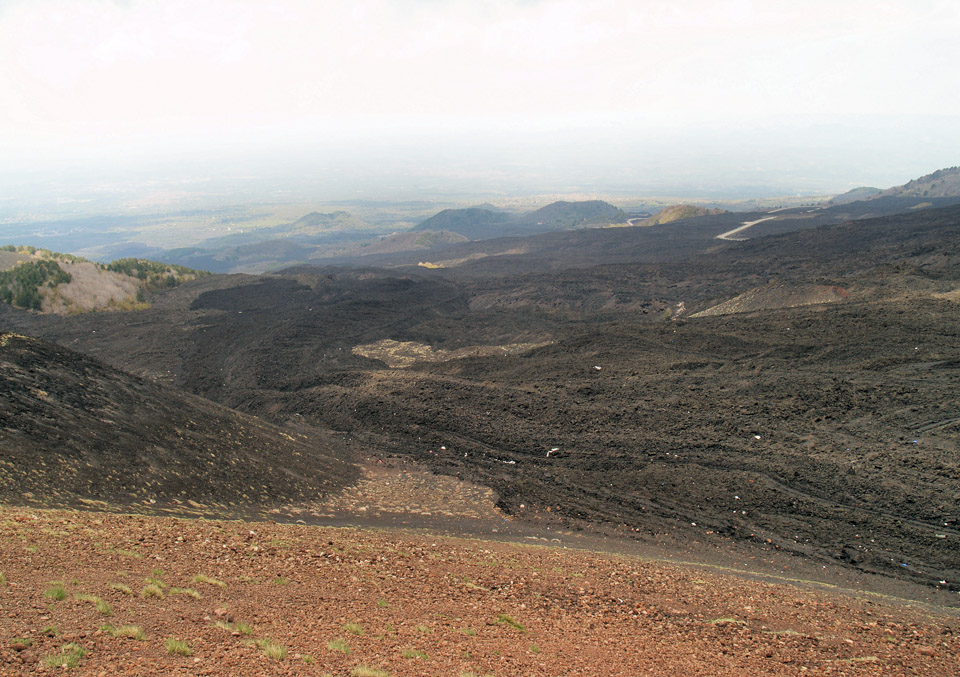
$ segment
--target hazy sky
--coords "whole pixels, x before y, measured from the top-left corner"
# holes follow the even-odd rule
[[[859,126],[866,115],[879,132],[858,146],[868,150],[889,140],[894,155],[907,153],[914,166],[960,164],[960,85],[960,3],[955,0],[450,0],[0,0],[0,154],[9,165],[28,160],[38,165],[94,155],[138,157],[187,149],[266,149],[293,144],[407,143],[430,138],[516,138],[535,131],[544,144],[566,135],[603,140],[616,155],[618,134],[626,140],[686,139],[690,145],[705,134],[769,142],[777,130]],[[895,139],[899,126],[908,126],[909,145]]]

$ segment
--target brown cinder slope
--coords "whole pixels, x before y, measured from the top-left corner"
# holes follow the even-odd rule
[[[0,499],[10,503],[34,500],[44,504],[60,505],[95,500],[141,509],[186,506],[202,511],[204,505],[217,504],[218,511],[267,509],[277,504],[315,499],[356,479],[355,467],[271,425],[196,397],[134,377],[77,353],[33,338],[0,332]]]

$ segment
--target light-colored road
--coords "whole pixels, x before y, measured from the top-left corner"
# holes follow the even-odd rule
[[[777,218],[774,216],[769,216],[757,220],[743,223],[736,228],[718,235],[716,237],[717,239],[737,241],[742,241],[749,238],[736,238],[734,236],[751,227],[759,223]]]

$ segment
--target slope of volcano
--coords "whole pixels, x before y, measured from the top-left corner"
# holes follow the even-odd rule
[[[1,333],[0,342],[0,495],[3,501],[58,505],[94,504],[128,509],[203,514],[258,513],[283,503],[315,501],[356,480],[359,472],[353,465],[337,457],[329,448],[318,448],[318,440],[290,434],[249,415],[240,414],[200,398],[137,378],[64,348],[16,334]]]
[[[716,245],[713,251],[648,262],[479,279],[392,271],[299,269],[275,276],[209,278],[160,296],[152,309],[124,315],[47,318],[9,309],[4,323],[95,354],[126,370],[167,380],[198,394],[277,423],[300,421],[338,431],[384,461],[408,461],[494,489],[500,510],[543,527],[600,528],[624,536],[688,535],[700,539],[737,539],[764,551],[779,551],[952,590],[960,589],[960,482],[954,394],[960,382],[960,339],[955,291],[960,287],[960,208],[951,207]],[[735,314],[693,318],[688,316],[765,285],[812,285],[842,290],[835,303],[789,308],[761,304]],[[370,346],[397,343],[432,360],[388,363],[371,357]],[[526,351],[501,348],[536,343]]]

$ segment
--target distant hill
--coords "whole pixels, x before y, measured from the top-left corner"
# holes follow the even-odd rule
[[[518,236],[583,227],[608,225],[625,221],[627,217],[623,211],[603,201],[594,200],[577,202],[557,201],[537,210],[518,216],[490,209],[475,207],[463,209],[447,209],[415,226],[413,230],[449,230],[460,234],[472,240],[482,240],[500,237]]]
[[[339,229],[364,227],[368,225],[360,219],[345,211],[340,210],[330,213],[311,212],[296,221],[287,229],[292,233],[300,233],[321,230]]]
[[[872,187],[858,187],[834,197],[827,203],[833,205],[841,205],[872,198],[882,192],[881,189]]]
[[[686,204],[679,204],[666,207],[658,213],[643,221],[641,225],[646,226],[660,225],[680,220],[702,216],[706,216],[724,214],[728,213],[727,210],[719,209],[713,209]]]
[[[518,221],[528,225],[542,226],[544,230],[560,230],[588,226],[598,226],[625,221],[627,217],[623,211],[603,201],[598,200],[573,202],[558,201],[522,216]]]
[[[282,503],[313,500],[354,480],[358,471],[327,451],[250,416],[246,416],[194,396],[128,374],[64,348],[40,340],[9,333],[0,333],[0,499],[17,503],[33,498],[47,505],[73,505],[86,501],[107,501],[141,510],[218,506],[228,511],[242,506],[261,509]]]
[[[368,255],[427,250],[446,245],[470,241],[465,235],[445,230],[438,231],[426,230],[416,230],[388,235],[375,242],[368,242],[347,251],[345,255],[361,256]]]
[[[508,223],[511,219],[510,214],[477,207],[471,207],[463,209],[446,209],[418,224],[411,230],[416,231],[427,230],[434,231],[445,230],[457,232],[470,239],[478,239],[475,235],[493,227]]]
[[[889,196],[900,197],[932,198],[953,197],[960,197],[960,165],[936,171],[919,178],[910,181],[905,184],[887,189],[876,194],[876,198]]]
[[[119,259],[107,264],[99,264],[74,256],[31,247],[19,247],[10,245],[0,248],[0,301],[25,309],[58,314],[69,314],[98,310],[128,310],[146,307],[146,292],[176,286],[185,281],[194,279],[207,273],[179,266],[132,258]]]

